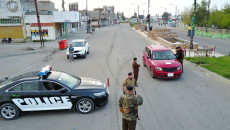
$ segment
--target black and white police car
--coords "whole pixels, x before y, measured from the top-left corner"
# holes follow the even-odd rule
[[[53,110],[57,110],[72,109],[84,114],[90,113],[95,107],[100,107],[104,105],[108,102],[109,90],[105,83],[104,83],[99,80],[89,78],[79,77],[62,72],[56,71],[51,71],[52,67],[48,65],[38,72],[32,72],[21,75],[14,78],[3,81],[0,85],[0,113],[1,117],[5,119],[10,120],[17,118],[21,112],[26,111],[36,111]]]

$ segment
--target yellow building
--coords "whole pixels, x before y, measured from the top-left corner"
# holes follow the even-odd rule
[[[23,14],[20,2],[20,0],[1,0],[0,13],[0,39],[4,38],[3,37],[7,38],[10,37],[13,39],[24,39],[25,37],[24,32],[25,32],[23,20]]]

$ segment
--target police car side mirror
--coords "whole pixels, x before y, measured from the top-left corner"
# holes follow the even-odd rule
[[[68,90],[66,88],[62,88],[61,90],[60,88],[60,93],[66,93]]]

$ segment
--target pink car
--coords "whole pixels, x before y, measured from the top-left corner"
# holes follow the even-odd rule
[[[147,68],[150,70],[151,77],[156,78],[154,77],[163,78],[174,78],[181,77],[182,73],[182,67],[180,63],[175,57],[171,49],[161,45],[147,45],[143,51],[143,65],[148,67]]]

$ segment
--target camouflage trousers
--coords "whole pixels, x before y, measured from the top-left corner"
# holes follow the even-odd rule
[[[122,130],[135,130],[136,126],[136,122],[137,124],[136,120],[127,120],[123,118],[122,119]]]

